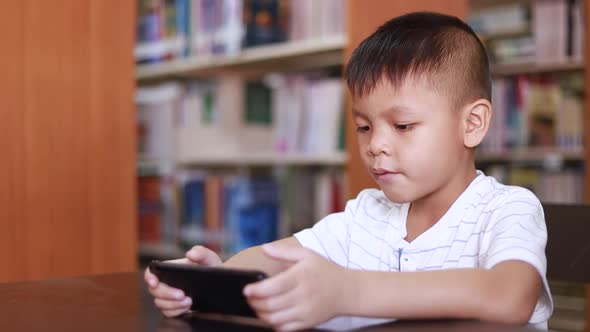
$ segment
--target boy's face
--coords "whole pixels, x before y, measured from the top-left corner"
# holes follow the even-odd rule
[[[361,98],[353,98],[353,115],[357,128],[357,136],[362,159],[370,174],[391,201],[399,203],[416,201],[444,188],[453,179],[454,173],[462,169],[468,158],[463,136],[464,128],[461,121],[461,111],[452,109],[450,98],[430,87],[421,79],[406,79],[402,85],[396,89],[386,81],[379,83],[371,93]]]

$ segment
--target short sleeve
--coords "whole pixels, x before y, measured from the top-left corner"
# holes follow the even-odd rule
[[[364,194],[362,191],[357,198],[348,201],[343,212],[335,213],[329,215],[317,223],[311,228],[306,229],[299,232],[294,235],[295,237],[303,247],[310,249],[314,251],[335,263],[342,266],[347,266],[349,254],[350,238],[350,226],[352,219],[356,214],[361,198]]]
[[[502,262],[510,260],[516,260],[523,261],[533,266],[538,272],[541,277],[544,288],[529,323],[534,324],[542,324],[547,321],[553,311],[553,306],[549,288],[546,278],[546,264],[545,248],[547,240],[547,232],[542,205],[532,192],[522,188],[518,188],[511,192],[503,202],[492,211],[492,217],[485,230],[481,249],[480,266],[484,268],[489,269]]]

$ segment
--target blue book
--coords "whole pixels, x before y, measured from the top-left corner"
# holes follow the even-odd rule
[[[227,249],[229,253],[234,253],[250,247],[274,241],[278,238],[279,205],[278,199],[279,195],[279,189],[276,180],[269,178],[258,178],[254,179],[242,177],[244,178],[236,178],[226,190],[226,214],[225,225],[231,235]]]
[[[191,39],[190,22],[190,0],[176,0],[176,29],[177,33],[184,41],[183,49],[180,53],[181,56],[186,57],[190,55],[190,43]]]
[[[204,219],[205,215],[204,210],[204,181],[199,178],[197,179],[191,179],[186,182],[183,188],[182,201],[182,224],[187,225],[194,226],[202,228],[204,224]]]
[[[285,41],[286,39],[286,31],[281,28],[279,6],[279,0],[245,0],[244,5],[246,34],[244,40],[244,47],[249,47]]]

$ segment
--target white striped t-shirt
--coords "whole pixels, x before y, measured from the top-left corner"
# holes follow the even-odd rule
[[[422,271],[458,268],[481,268],[490,269],[498,263],[509,260],[525,261],[535,267],[542,278],[544,288],[529,322],[530,326],[547,330],[547,322],[554,308],[546,278],[546,265],[545,248],[547,234],[542,207],[535,195],[525,188],[504,185],[478,171],[478,175],[438,222],[411,242],[406,242],[406,220],[410,204],[397,204],[388,200],[382,191],[375,189],[364,189],[355,199],[348,201],[343,212],[331,214],[312,227],[294,235],[301,245],[320,254],[336,264],[354,269],[397,272]],[[338,317],[321,325],[322,328],[337,329],[348,329],[388,321],[383,319],[356,317]]]

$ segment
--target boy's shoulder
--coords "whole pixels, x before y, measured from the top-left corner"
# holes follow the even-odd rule
[[[506,221],[522,218],[529,216],[536,220],[539,224],[544,223],[544,216],[542,204],[533,192],[525,187],[503,184],[491,176],[487,176],[480,171],[478,176],[467,189],[463,194],[463,199],[459,198],[462,202],[457,206],[452,207],[465,213],[456,212],[462,215],[455,223],[477,224],[483,227],[494,227],[499,231],[504,227],[496,227],[494,225],[501,221],[505,226],[514,224]]]
[[[479,177],[481,178],[480,188],[474,188],[474,191],[481,196],[479,204],[485,205],[487,210],[511,206],[514,203],[521,203],[542,208],[542,204],[534,193],[527,188],[515,185],[507,185],[497,181],[494,177],[484,175],[482,172]]]

